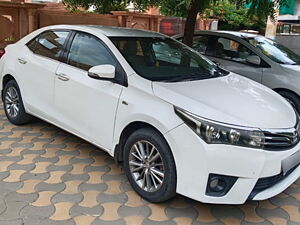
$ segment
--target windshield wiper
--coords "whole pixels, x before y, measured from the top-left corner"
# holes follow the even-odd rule
[[[160,81],[165,82],[173,82],[188,81],[199,80],[211,78],[215,77],[215,76],[208,73],[204,73],[202,74],[197,74],[185,75],[177,76],[175,77],[162,80]]]

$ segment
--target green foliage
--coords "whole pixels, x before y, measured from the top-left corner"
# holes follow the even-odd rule
[[[127,0],[63,0],[64,4],[66,4],[70,10],[74,12],[78,11],[78,8],[81,7],[87,10],[88,8],[92,6],[95,7],[95,11],[96,13],[105,14],[109,13],[111,11],[115,11],[126,10],[126,6],[128,5],[129,1]]]
[[[243,1],[225,0],[219,0],[213,4],[205,10],[203,15],[206,17],[211,18],[211,17],[219,19],[219,29],[226,30],[237,30],[250,29],[262,31],[260,30],[265,27],[266,17],[263,17],[252,14],[249,14],[249,9],[248,9],[240,3]]]
[[[280,6],[286,6],[289,4],[289,0],[245,0],[246,4],[250,5],[249,11],[248,12],[248,16],[258,15],[261,17],[266,18],[270,15],[273,19],[275,15],[275,8],[277,8]]]
[[[161,13],[166,16],[184,17],[186,17],[187,16],[188,8],[189,5],[186,0],[175,0],[171,1],[165,0],[163,1],[161,1],[160,4],[159,3]]]

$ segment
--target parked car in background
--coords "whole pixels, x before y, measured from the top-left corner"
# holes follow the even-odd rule
[[[239,32],[225,31],[195,31],[193,48],[224,68],[230,71],[241,75],[263,84],[276,91],[288,100],[300,114],[300,56],[291,50],[276,42],[259,35]],[[174,39],[182,40],[183,35],[175,35]]]
[[[9,121],[16,125],[20,125],[30,121],[31,116],[36,116],[56,125],[104,149],[121,164],[134,190],[147,200],[153,202],[160,202],[171,198],[178,193],[202,202],[215,203],[240,204],[249,199],[260,200],[269,198],[281,192],[297,180],[300,174],[300,124],[299,119],[291,105],[280,96],[265,86],[224,70],[205,58],[201,54],[173,39],[158,33],[120,28],[93,26],[79,26],[62,25],[41,28],[5,49],[0,60],[0,83],[5,113]]]

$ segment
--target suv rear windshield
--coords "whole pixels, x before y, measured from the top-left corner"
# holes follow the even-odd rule
[[[111,40],[135,71],[141,76],[152,81],[160,81],[173,82],[191,80],[207,79],[208,78],[216,77],[227,72],[220,69],[213,63],[205,58],[195,51],[180,43],[170,38],[158,37],[110,37]]]

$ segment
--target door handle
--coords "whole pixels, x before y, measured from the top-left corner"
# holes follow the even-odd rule
[[[59,79],[63,81],[68,81],[70,79],[66,74],[60,73],[58,74],[56,74],[58,78]]]
[[[19,63],[24,64],[28,63],[27,62],[26,60],[22,58],[18,58]]]

